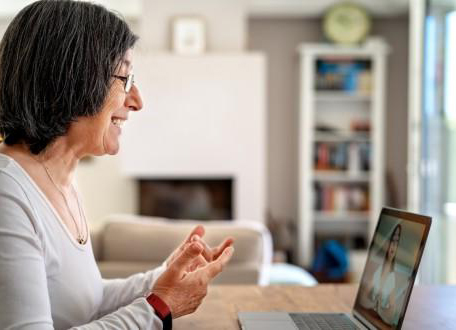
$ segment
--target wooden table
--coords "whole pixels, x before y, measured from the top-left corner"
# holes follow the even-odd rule
[[[350,312],[353,305],[357,289],[356,285],[321,285],[314,287],[282,286],[270,286],[266,287],[252,286],[211,286],[203,303],[195,313],[175,320],[173,329],[181,330],[198,329],[217,330],[228,329],[239,329],[237,315],[238,311],[267,311],[330,312]],[[414,288],[402,329],[456,329],[456,286],[418,286]]]

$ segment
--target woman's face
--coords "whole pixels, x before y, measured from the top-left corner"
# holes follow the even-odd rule
[[[396,227],[395,231],[394,231],[388,251],[388,260],[392,260],[396,254],[400,237],[400,227]]]
[[[95,116],[81,118],[78,122],[84,130],[90,150],[89,153],[93,155],[99,155],[108,154],[112,155],[117,154],[119,147],[119,140],[124,122],[128,120],[129,112],[141,110],[143,105],[140,93],[135,83],[127,94],[125,91],[125,82],[117,78],[113,78],[113,82],[101,111]],[[116,75],[125,77],[132,73],[132,57],[133,53],[131,49],[126,52]]]

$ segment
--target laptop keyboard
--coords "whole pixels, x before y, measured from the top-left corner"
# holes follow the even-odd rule
[[[360,329],[344,314],[335,314],[313,313],[290,313],[289,315],[297,326],[299,330],[315,330],[319,329],[324,330],[345,330]]]

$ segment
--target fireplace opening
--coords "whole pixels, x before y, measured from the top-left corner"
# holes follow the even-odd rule
[[[203,179],[139,179],[140,203],[139,211],[141,215],[164,217],[174,219],[215,220],[229,220],[233,218],[233,183],[231,178]]]

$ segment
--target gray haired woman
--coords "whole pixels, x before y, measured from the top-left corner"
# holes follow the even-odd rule
[[[194,312],[205,296],[209,281],[219,273],[232,256],[232,238],[227,238],[217,247],[209,248],[203,239],[204,228],[198,225],[159,268],[120,280],[102,280],[94,259],[85,215],[78,193],[73,184],[75,170],[80,159],[86,156],[115,155],[118,151],[122,126],[132,112],[142,110],[142,99],[133,77],[133,47],[137,39],[123,20],[99,5],[76,1],[38,1],[24,8],[11,22],[0,44],[0,132],[3,142],[0,146],[0,298],[0,329],[64,329],[73,328],[94,329],[171,329],[173,318]]]

